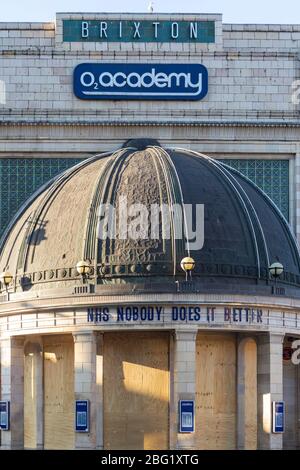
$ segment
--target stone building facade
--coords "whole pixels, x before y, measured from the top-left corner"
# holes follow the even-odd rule
[[[94,19],[100,22],[107,19],[129,21],[150,19],[148,15],[118,14],[107,15],[57,14],[56,23],[0,23],[1,73],[1,174],[4,182],[11,173],[27,180],[27,186],[23,193],[17,184],[15,199],[8,204],[6,195],[9,188],[3,183],[1,203],[1,225],[2,231],[24,199],[48,179],[75,161],[99,152],[116,149],[131,137],[157,137],[162,144],[182,146],[201,151],[216,158],[227,159],[243,171],[270,195],[298,234],[298,118],[299,107],[297,90],[299,77],[298,53],[300,37],[300,30],[298,25],[223,25],[221,15],[151,15],[151,21],[209,20],[215,22],[215,43],[181,43],[168,41],[163,43],[141,42],[64,42],[62,36],[62,20]],[[205,100],[199,101],[114,101],[106,102],[78,100],[74,95],[72,81],[74,67],[80,63],[93,62],[188,63],[199,62],[205,65],[209,72],[209,90]]]
[[[1,284],[0,321],[1,347],[1,400],[11,402],[11,427],[1,433],[1,448],[258,448],[299,448],[299,368],[284,354],[299,337],[299,255],[294,237],[300,237],[299,53],[300,25],[223,25],[222,15],[58,13],[54,23],[0,23],[0,269],[11,271],[14,279],[8,288]],[[233,199],[244,201],[237,220],[248,210],[245,227],[221,225],[225,235],[215,240],[211,230],[212,255],[199,251],[192,283],[185,283],[180,270],[180,259],[188,253],[178,247],[166,252],[165,265],[148,253],[145,259],[136,255],[136,246],[129,246],[127,260],[109,250],[97,257],[85,240],[94,240],[88,227],[96,227],[88,212],[98,186],[95,175],[103,178],[103,187],[115,194],[119,180],[111,186],[125,160],[140,183],[135,193],[150,194],[148,178],[156,179],[151,157],[161,165],[157,186],[162,193],[171,181],[180,188],[171,195],[188,192],[194,183],[192,176],[194,170],[200,192],[193,202],[213,201],[221,180],[228,190],[220,190],[215,209],[222,221],[221,207],[229,207]],[[208,71],[208,93],[202,100],[145,100],[141,99],[79,100],[74,93],[73,76],[76,66],[87,63],[108,64],[202,64]],[[195,400],[196,412],[195,433],[179,433],[178,401]],[[74,432],[74,399],[90,402],[90,433]],[[162,317],[155,320],[127,319],[116,323],[121,308],[163,308]],[[286,401],[286,427],[284,435],[272,432],[271,402]],[[76,273],[76,263],[86,257],[94,263],[90,280],[84,283]],[[286,270],[276,286],[268,274],[268,261],[281,261]],[[203,175],[212,164],[218,173],[210,187]],[[122,21],[124,37],[110,36],[110,28]],[[266,204],[266,213],[253,217],[252,208],[259,214],[256,197]],[[223,239],[229,236],[227,243],[237,240],[238,261]],[[246,259],[256,243],[258,247],[252,267]],[[187,38],[180,40],[180,27],[191,24]],[[184,320],[173,319],[174,308],[183,308]],[[160,42],[155,36],[155,22],[165,32]],[[195,24],[204,31],[200,41],[194,41]],[[109,309],[109,322],[99,321],[105,307]],[[130,156],[130,138],[140,160]],[[202,314],[200,321],[192,320],[197,305]],[[84,37],[87,21],[94,37]],[[276,207],[258,191],[257,185],[270,197]],[[255,186],[238,176],[237,170],[244,174]],[[114,390],[114,379],[121,391],[120,397]],[[130,419],[118,403],[128,408]],[[211,373],[203,366],[205,362],[213,368]],[[120,434],[115,421],[121,417]],[[147,408],[160,426],[149,418]],[[102,163],[107,161],[108,169],[103,172]],[[246,185],[247,199],[240,188]],[[128,23],[130,36],[124,38]],[[150,424],[143,432],[143,422]],[[57,423],[60,431],[52,432]],[[184,157],[188,165],[184,173]]]

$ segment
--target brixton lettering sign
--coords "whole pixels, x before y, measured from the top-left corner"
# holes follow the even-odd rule
[[[131,21],[109,20],[63,20],[63,42],[70,42],[159,42],[164,43],[168,42],[183,43],[215,43],[215,21],[166,21],[138,20]]]
[[[84,63],[78,65],[74,71],[74,95],[81,99],[114,99],[171,100],[201,100],[206,96],[208,89],[208,73],[207,68],[200,64],[140,64],[110,63],[106,64],[100,63]]]

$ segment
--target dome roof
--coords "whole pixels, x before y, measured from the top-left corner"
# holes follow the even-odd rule
[[[196,262],[192,279],[203,286],[223,288],[227,285],[267,285],[269,281],[268,268],[273,261],[280,261],[285,267],[279,282],[296,287],[300,284],[300,264],[298,247],[286,221],[268,197],[257,187],[238,172],[218,161],[199,153],[183,149],[164,149],[154,140],[127,141],[124,148],[114,152],[94,156],[71,168],[52,180],[33,195],[21,209],[2,238],[0,249],[0,271],[10,271],[14,276],[16,290],[39,289],[71,285],[78,276],[75,266],[79,260],[89,260],[92,267],[89,281],[95,284],[141,283],[174,282],[174,277],[180,279],[184,275],[179,262],[190,254]],[[143,239],[123,238],[103,239],[103,220],[99,216],[102,205],[109,203],[116,209],[116,219],[121,227],[124,196],[128,207],[134,204],[142,204],[150,210],[155,205],[180,207],[189,204],[193,207],[197,204],[204,204],[204,246],[191,251],[191,245],[176,235],[178,228],[178,213],[169,210],[159,220],[158,226],[150,219],[148,235]],[[171,228],[170,237],[162,237],[164,218],[169,220]],[[160,237],[152,239],[148,236],[151,229],[157,229]],[[182,223],[186,225],[186,208]]]

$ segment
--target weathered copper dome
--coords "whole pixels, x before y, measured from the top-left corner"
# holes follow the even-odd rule
[[[91,266],[90,281],[96,285],[114,283],[138,284],[142,282],[160,283],[171,282],[184,276],[179,261],[190,252],[184,240],[176,237],[176,215],[170,212],[171,234],[169,239],[161,238],[162,228],[158,227],[160,238],[101,240],[98,233],[101,228],[99,212],[100,205],[110,203],[116,208],[116,215],[125,195],[128,205],[139,203],[149,208],[154,205],[204,204],[204,247],[190,253],[196,262],[193,279],[201,284],[223,290],[230,285],[267,285],[269,280],[268,268],[273,261],[280,261],[284,266],[284,272],[279,282],[296,287],[300,284],[300,264],[298,248],[288,224],[267,196],[258,188],[238,172],[215,160],[196,152],[182,149],[164,149],[154,140],[127,141],[126,147],[114,152],[97,155],[82,162],[55,178],[31,197],[18,213],[1,241],[0,254],[0,272],[8,269],[14,276],[16,290],[39,289],[70,285],[77,277],[76,264],[80,259],[90,260]]]

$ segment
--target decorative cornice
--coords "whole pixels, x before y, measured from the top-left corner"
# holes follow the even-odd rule
[[[3,126],[48,126],[75,127],[79,126],[92,127],[102,126],[103,127],[130,127],[187,127],[185,126],[194,127],[285,127],[296,128],[300,127],[300,120],[291,120],[281,121],[271,120],[267,121],[261,120],[262,121],[257,120],[253,121],[249,120],[240,121],[228,120],[206,120],[200,121],[182,120],[155,121],[148,120],[142,121],[126,120],[92,121],[45,121],[41,120],[31,121],[26,121],[16,120],[12,121],[6,120],[2,122],[0,118],[0,127]]]
[[[153,279],[160,278],[160,284],[174,288],[174,280],[184,278],[184,274],[180,268],[172,275],[173,266],[171,261],[165,261],[162,263],[157,262],[133,263],[127,265],[123,264],[109,264],[97,263],[95,269],[92,265],[89,280],[94,286],[100,286],[104,282],[109,282],[110,289],[113,289],[115,280],[121,278],[128,281],[127,287],[133,285],[135,278],[144,278],[146,283],[152,283]],[[196,285],[198,281],[203,285],[202,279],[213,278],[216,280],[221,280],[225,277],[233,281],[237,279],[252,279],[258,282],[258,277],[264,286],[270,282],[269,278],[269,274],[266,268],[261,268],[259,274],[256,266],[234,265],[226,263],[219,264],[215,263],[207,263],[198,265],[194,274],[194,284]],[[18,292],[29,292],[34,285],[48,284],[51,289],[51,284],[68,281],[75,282],[81,278],[75,267],[64,267],[23,273],[25,274],[17,274],[14,282],[15,286],[8,290],[10,293],[16,290]],[[300,284],[300,276],[294,273],[284,272],[280,277],[278,283],[278,287],[285,286],[293,286],[299,288]],[[159,284],[156,284],[156,290],[159,290]],[[1,294],[6,294],[4,289]]]
[[[210,305],[250,305],[262,308],[274,308],[276,311],[281,310],[293,313],[297,313],[300,308],[300,302],[299,298],[288,296],[279,297],[268,294],[258,294],[254,296],[248,293],[241,293],[237,294],[230,292],[217,293],[202,292],[198,294],[193,292],[166,293],[150,292],[146,293],[141,291],[123,292],[106,291],[102,293],[98,292],[80,295],[75,295],[65,290],[63,291],[46,292],[44,296],[34,297],[24,296],[24,298],[10,296],[10,301],[4,300],[0,303],[0,317],[24,314],[64,311],[74,311],[74,309],[84,309],[88,306],[108,305],[112,306],[120,304],[140,304],[175,305],[182,304],[199,305],[199,303]]]
[[[286,51],[269,51],[248,49],[244,51],[238,50],[236,48],[211,51],[204,49],[199,49],[184,51],[175,51],[169,50],[161,51],[158,49],[154,51],[152,50],[147,51],[143,50],[118,50],[114,49],[110,50],[84,51],[85,50],[74,51],[59,49],[49,49],[49,46],[41,47],[33,46],[29,48],[19,49],[4,49],[0,50],[0,56],[6,57],[31,56],[50,58],[58,57],[69,58],[85,57],[101,59],[116,59],[116,57],[122,57],[126,59],[130,57],[145,57],[154,60],[159,57],[164,58],[190,58],[194,56],[203,59],[203,57],[208,58],[227,58],[231,60],[241,58],[260,58],[264,59],[275,58],[299,59],[299,55],[297,45],[292,53],[288,47]]]

